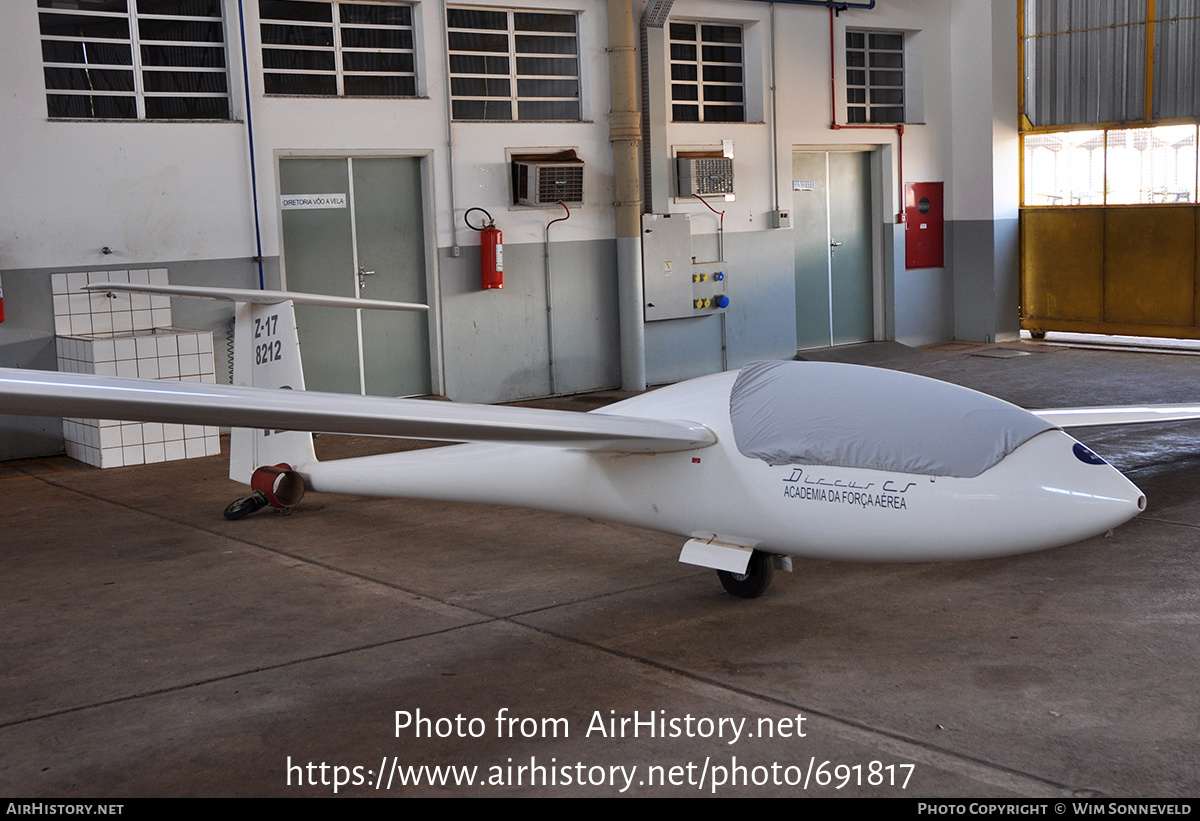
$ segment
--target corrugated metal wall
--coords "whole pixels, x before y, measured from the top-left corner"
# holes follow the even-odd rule
[[[1146,0],[1024,0],[1025,35],[1024,50],[1025,114],[1034,126],[1104,123],[1143,119],[1145,86]]]
[[[1157,119],[1186,118],[1200,116],[1200,11],[1200,0],[1156,0],[1154,35],[1153,117]]]
[[[1149,118],[1157,120],[1200,117],[1200,0],[1064,0],[1024,0],[1024,113],[1034,127],[1146,121],[1147,15],[1153,13],[1153,103]]]

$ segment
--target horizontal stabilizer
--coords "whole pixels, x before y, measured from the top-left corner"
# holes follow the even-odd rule
[[[716,436],[705,426],[689,422],[588,413],[450,403],[426,400],[335,394],[185,382],[160,381],[0,368],[0,412],[19,415],[61,416],[385,436],[455,442],[518,442],[596,451],[653,453],[688,450],[715,444]]]
[[[1088,427],[1096,426],[1159,423],[1200,419],[1200,404],[1190,403],[1154,405],[1070,408],[1035,410],[1031,413],[1061,428]]]
[[[405,311],[427,311],[429,306],[421,304],[293,292],[263,290],[113,282],[85,284],[81,290],[104,292],[128,292],[222,300],[255,304],[274,304],[290,300],[294,303],[307,305]]]

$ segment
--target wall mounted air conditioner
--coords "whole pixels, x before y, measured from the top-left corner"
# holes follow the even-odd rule
[[[578,159],[560,160],[532,160],[514,158],[512,163],[515,200],[516,204],[532,206],[553,206],[561,201],[567,205],[581,206],[584,201],[584,162]]]
[[[700,196],[734,194],[733,160],[729,157],[692,157],[678,156],[677,161],[678,197],[682,198]]]
[[[513,157],[512,162],[512,188],[517,205],[532,205],[536,206],[557,205],[560,200],[567,205],[583,205],[583,160],[526,160]]]

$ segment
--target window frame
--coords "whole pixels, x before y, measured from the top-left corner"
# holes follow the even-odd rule
[[[744,123],[749,121],[747,115],[746,53],[747,49],[746,26],[740,23],[708,20],[671,20],[667,23],[668,95],[671,111],[671,121],[678,123]],[[704,27],[737,30],[739,34],[736,46],[740,51],[740,60],[736,62],[725,60],[706,59],[705,46],[717,46],[734,45],[727,40],[704,40]],[[736,81],[705,79],[705,68],[737,66],[740,79]],[[737,88],[739,100],[709,99],[706,89]],[[675,43],[683,45],[693,44],[695,48],[695,59],[676,58]],[[713,118],[704,116],[709,110],[740,109],[740,116],[732,118]],[[694,100],[675,98],[676,89],[682,89],[693,85],[697,92]],[[675,27],[691,26],[695,36],[690,40],[676,39]],[[676,66],[696,66],[695,78],[676,77]],[[680,108],[695,108],[696,118],[682,119],[678,116]]]
[[[419,72],[417,10],[414,3],[400,0],[286,0],[290,2],[329,7],[330,11],[329,21],[289,19],[263,16],[263,5],[272,0],[259,0],[259,27],[264,95],[277,98],[306,97],[359,99],[368,98],[401,99],[420,97],[421,76]],[[408,23],[384,23],[347,21],[343,19],[342,7],[365,6],[408,9]],[[408,32],[409,47],[382,47],[346,46],[344,31],[367,31]],[[346,56],[357,54],[409,55],[411,70],[384,71],[380,70],[346,68]],[[332,55],[332,69],[268,67],[268,52],[289,52]],[[268,42],[266,26],[306,29],[329,29],[330,44]],[[366,93],[346,93],[347,78],[396,78],[402,81],[411,78],[411,87],[400,93],[384,93],[377,91]],[[291,91],[271,89],[271,76],[329,78],[333,80],[332,93],[313,88]]]
[[[50,0],[39,0],[37,8],[43,72],[47,98],[47,115],[50,120],[87,121],[227,122],[233,119],[233,101],[224,2],[214,2],[218,16],[162,14],[139,10],[137,0],[124,0],[124,10],[111,9],[61,8],[49,5]],[[165,40],[143,35],[141,25],[143,21],[151,24],[175,22],[216,24],[220,28],[218,38],[204,40]],[[143,50],[152,48],[171,49],[220,49],[222,66],[159,65],[147,60]],[[125,36],[73,35],[47,32],[54,24],[54,18],[63,16],[125,22]],[[208,100],[224,100],[222,116],[149,116],[149,100]],[[155,76],[219,74],[224,91],[164,90],[150,88]],[[90,116],[76,113],[54,113],[52,97],[89,99]],[[110,53],[127,46],[129,62],[114,61],[95,63],[88,60],[88,45],[110,48]],[[96,98],[129,99],[134,103],[129,116],[114,111],[95,114]],[[47,58],[54,44],[81,44],[82,62]],[[80,70],[88,88],[52,87],[51,76]],[[99,72],[119,73],[128,74],[129,88],[97,88],[93,83],[104,75]]]
[[[1191,121],[1147,126],[1139,124],[1123,127],[1079,127],[1027,132],[1021,135],[1020,208],[1043,208],[1136,207],[1172,205],[1196,206],[1200,177],[1197,149],[1200,144],[1200,118]],[[1034,152],[1046,148],[1055,154],[1053,163],[1057,172],[1059,151],[1088,150],[1088,161],[1082,164],[1092,185],[1069,186],[1066,191],[1049,193],[1034,189],[1033,173],[1046,161],[1045,155],[1035,156]],[[1175,155],[1165,162],[1146,161],[1143,152],[1157,150],[1160,159],[1165,161],[1167,147],[1174,147]],[[1138,151],[1136,187],[1132,186],[1128,150]],[[1180,149],[1186,147],[1182,162],[1191,174],[1180,175]],[[1077,143],[1056,149],[1050,145],[1057,140]],[[1079,169],[1078,156],[1067,155],[1066,162]],[[1062,176],[1069,182],[1083,175],[1069,171]],[[1169,144],[1163,136],[1188,136]],[[1142,150],[1128,144],[1140,141],[1148,143]]]
[[[581,28],[582,14],[579,10],[501,8],[495,7],[446,6],[447,68],[450,87],[452,120],[457,122],[584,122],[583,63],[581,51]],[[451,18],[452,12],[476,12],[506,15],[506,29],[452,25]],[[464,48],[457,48],[452,45],[456,33],[470,35],[504,35],[507,39],[507,51]],[[520,70],[520,60],[561,60],[574,60],[575,74],[523,74]],[[572,18],[573,31],[567,32],[516,27],[518,15],[543,15],[547,17]],[[520,51],[519,38],[524,37],[554,37],[573,41],[574,49],[568,52]],[[574,117],[521,117],[522,104],[574,104]],[[540,82],[574,83],[575,96],[521,94],[522,83]],[[456,57],[475,60],[501,59],[507,60],[507,73],[485,71],[466,71],[455,68]],[[455,85],[466,85],[472,81],[483,82],[485,92],[489,92],[488,82],[503,82],[508,84],[508,94],[455,92]],[[508,116],[487,116],[486,106],[491,102],[508,104]],[[465,116],[460,113],[467,105],[483,103],[485,117]]]
[[[909,122],[910,97],[909,78],[908,39],[905,32],[892,30],[847,28],[845,32],[844,48],[845,60],[845,109],[846,123],[855,125],[864,124],[894,125]],[[900,72],[900,84],[873,82],[874,72]],[[899,65],[872,65],[872,54],[899,55]],[[894,48],[872,45],[875,37],[899,38],[900,48]],[[875,91],[899,93],[899,101],[872,102]],[[892,114],[884,119],[874,119],[872,111],[899,108],[899,117],[894,119]],[[851,37],[862,36],[862,46],[851,46]],[[862,72],[862,83],[852,82],[853,72]],[[852,53],[862,54],[861,63],[851,58]],[[856,96],[861,96],[861,100],[852,100]]]

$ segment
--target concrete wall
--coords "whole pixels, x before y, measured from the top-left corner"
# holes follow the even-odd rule
[[[47,121],[36,5],[21,3],[5,11],[0,47],[0,140],[10,157],[0,168],[0,262],[8,319],[0,328],[0,366],[53,368],[48,274],[56,271],[168,267],[174,283],[253,287],[259,282],[246,115],[252,114],[264,283],[270,288],[286,281],[287,259],[281,257],[278,162],[288,156],[425,156],[429,270],[447,395],[459,400],[500,401],[549,393],[552,346],[556,392],[567,393],[620,384],[612,149],[608,141],[608,65],[605,5],[601,0],[578,0],[583,122],[447,124],[444,34],[440,3],[415,4],[419,99],[264,98],[257,3],[245,3],[249,90],[243,89],[236,0],[225,0],[234,121],[221,123],[59,122]],[[738,23],[745,27],[746,123],[660,123],[653,161],[669,171],[674,151],[733,143],[737,198],[722,205],[731,306],[723,322],[715,317],[649,323],[646,329],[647,377],[654,384],[795,353],[794,254],[791,230],[772,228],[771,212],[791,206],[791,157],[796,150],[850,148],[874,151],[876,336],[922,345],[951,337],[988,338],[1015,330],[1016,104],[1014,0],[881,0],[876,11],[847,10],[832,20],[838,121],[844,121],[844,41],[847,27],[905,31],[912,103],[921,121],[907,124],[901,155],[895,130],[833,129],[829,95],[830,17],[824,8],[727,0],[676,0],[672,18]],[[511,206],[508,169],[511,152],[572,148],[585,160],[586,203],[552,229],[550,252],[554,334],[551,346],[546,307],[544,226],[562,211]],[[904,270],[904,227],[896,222],[902,181],[945,181],[948,199],[947,267],[933,270]],[[476,205],[491,212],[504,232],[506,288],[499,293],[478,291],[478,235],[463,224],[463,212]],[[0,458],[59,450],[56,421],[0,419]],[[665,197],[656,210],[692,214],[693,252],[700,260],[716,258],[718,219],[699,201]],[[176,323],[223,332],[231,312],[220,305],[175,300]],[[665,54],[649,76],[670,99]],[[562,2],[529,0],[519,7],[563,10]],[[778,92],[771,102],[772,59]]]
[[[956,80],[952,90],[953,113],[951,130],[953,170],[948,195],[948,249],[952,250],[954,293],[954,339],[988,342],[1019,337],[1018,296],[1018,206],[1017,61],[1017,10],[1014,2],[979,3],[974,0],[952,0],[950,66]]]

